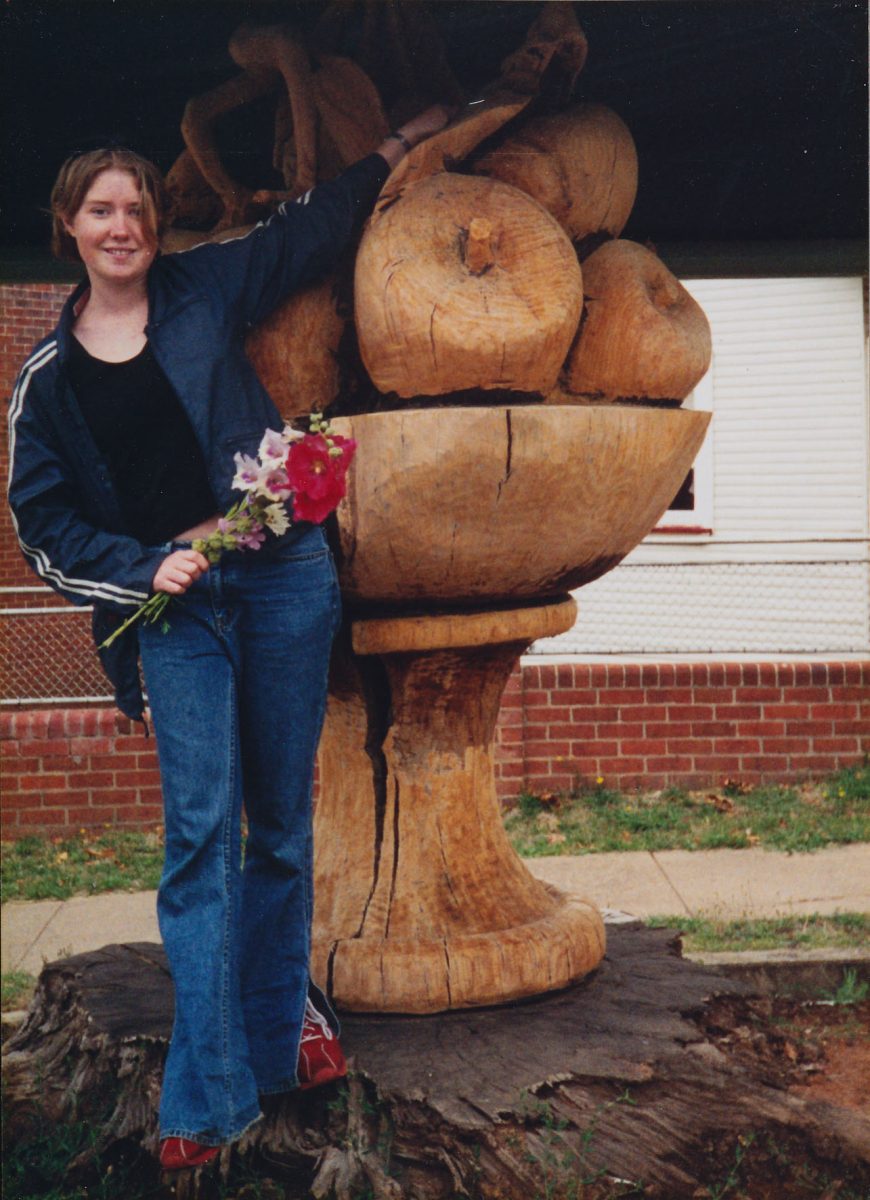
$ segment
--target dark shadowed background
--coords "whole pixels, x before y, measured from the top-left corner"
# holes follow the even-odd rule
[[[576,97],[606,102],[626,120],[636,140],[640,162],[640,190],[625,236],[659,243],[850,242],[853,271],[867,229],[867,0],[589,0],[575,5],[590,44],[588,63],[577,84]],[[234,26],[248,16],[292,19],[309,27],[323,9],[323,4],[226,0],[6,0],[2,10],[3,140],[2,245],[6,264],[22,252],[31,258],[48,240],[44,208],[57,166],[66,155],[110,137],[125,141],[167,169],[182,148],[179,124],[186,99],[237,72],[226,51],[227,39]],[[520,44],[538,4],[497,0],[437,0],[429,6],[443,34],[452,68],[470,93],[497,74],[499,59]],[[237,176],[265,184],[271,140],[268,107],[226,121],[221,131]],[[353,53],[353,27],[345,49]]]

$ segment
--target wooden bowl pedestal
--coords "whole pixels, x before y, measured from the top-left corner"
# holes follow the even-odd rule
[[[315,816],[315,900],[312,970],[340,1009],[421,1013],[501,1003],[563,987],[596,967],[604,953],[604,927],[592,903],[560,893],[535,880],[512,849],[504,831],[494,785],[492,744],[502,691],[521,654],[535,639],[569,630],[576,616],[575,600],[565,597],[538,605],[467,613],[354,620],[347,643],[336,651],[320,759],[321,788]]]

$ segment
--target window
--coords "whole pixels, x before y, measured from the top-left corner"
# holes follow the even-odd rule
[[[711,422],[700,450],[668,511],[664,514],[653,532],[672,534],[711,534],[713,529],[713,422]],[[712,366],[683,404],[683,408],[713,411],[713,401]]]

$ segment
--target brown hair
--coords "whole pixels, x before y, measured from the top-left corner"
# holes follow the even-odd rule
[[[52,233],[51,248],[56,257],[70,261],[80,261],[76,241],[66,230],[64,222],[73,220],[97,176],[108,169],[118,169],[130,173],[138,184],[141,198],[143,230],[147,238],[157,244],[169,219],[170,200],[162,175],[154,164],[132,151],[121,148],[106,148],[75,155],[66,160],[60,170],[51,194]]]

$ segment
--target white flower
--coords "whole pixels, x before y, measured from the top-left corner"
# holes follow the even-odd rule
[[[231,485],[234,490],[250,491],[259,482],[262,469],[258,460],[238,452],[234,456],[234,462],[237,470]]]
[[[276,467],[270,464],[266,464],[261,469],[255,490],[257,495],[262,496],[273,501],[278,501],[286,499],[291,490],[286,471],[283,466]]]
[[[262,514],[266,524],[273,534],[280,536],[284,534],[290,527],[290,522],[285,508],[282,503],[274,503],[267,506]]]
[[[287,449],[283,434],[271,429],[267,429],[261,441],[258,452],[261,463],[265,466],[273,467],[279,465],[283,465],[287,453]]]
[[[295,429],[287,423],[284,427],[281,437],[284,443],[290,443],[302,439],[305,435],[303,432]]]

